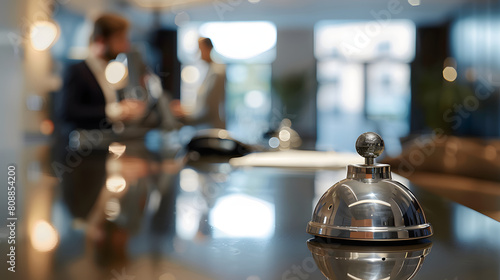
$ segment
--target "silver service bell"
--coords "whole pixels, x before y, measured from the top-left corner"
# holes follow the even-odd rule
[[[415,197],[407,187],[391,178],[390,166],[386,164],[376,164],[375,159],[384,151],[384,142],[378,134],[371,132],[367,132],[358,137],[356,144],[356,150],[365,160],[365,164],[355,164],[347,166],[347,178],[335,184],[320,198],[312,215],[312,219],[307,226],[307,232],[315,236],[340,239],[367,241],[391,241],[412,240],[430,237],[433,233],[431,225],[427,221],[422,208]]]
[[[384,242],[374,246],[369,246],[350,244],[333,243],[315,238],[307,241],[307,245],[318,267],[327,279],[334,279],[338,280],[343,279],[377,279],[408,280],[414,278],[422,266],[425,258],[431,252],[432,242],[426,240],[421,242],[412,242],[406,245],[399,242],[397,245],[388,244]]]

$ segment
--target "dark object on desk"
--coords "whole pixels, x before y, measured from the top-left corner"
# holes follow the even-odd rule
[[[419,241],[411,244],[389,244],[385,243],[372,246],[365,246],[357,244],[329,242],[330,241],[320,238],[315,238],[307,241],[307,245],[317,265],[326,278],[331,279],[384,279],[407,280],[414,278],[423,265],[424,258],[431,252],[432,242]]]
[[[384,151],[384,143],[381,137],[375,133],[369,132],[361,135],[356,142],[356,151],[365,158],[365,164],[358,164],[348,165],[347,178],[333,185],[320,199],[313,213],[312,220],[308,223],[307,232],[316,236],[341,239],[367,241],[395,241],[421,239],[432,236],[432,228],[426,219],[421,206],[409,189],[400,183],[391,179],[390,165],[384,164],[376,164],[375,159]]]
[[[249,145],[243,143],[229,136],[229,131],[222,129],[207,129],[199,132],[187,145],[188,151],[193,152],[197,152],[201,156],[208,156],[212,155],[219,156],[242,156],[250,153],[256,150],[255,148]]]

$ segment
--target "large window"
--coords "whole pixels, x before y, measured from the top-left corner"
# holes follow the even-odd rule
[[[179,30],[179,58],[182,64],[181,81],[181,102],[187,110],[194,107],[197,91],[206,73],[206,65],[200,61],[200,55],[198,49],[198,37],[202,36],[211,38],[215,50],[213,58],[216,62],[226,64],[226,120],[227,128],[233,136],[240,140],[251,143],[256,143],[260,141],[262,136],[269,128],[269,116],[271,109],[271,64],[274,60],[276,55],[276,28],[272,23],[266,22],[210,22],[206,23],[192,23],[182,26]]]
[[[318,118],[318,149],[348,151],[354,151],[353,143],[358,135],[369,130],[381,133],[387,143],[388,154],[398,154],[400,147],[398,138],[409,134],[410,70],[409,63],[413,60],[415,51],[415,26],[410,20],[393,20],[387,23],[381,23],[374,21],[363,22],[343,21],[322,21],[315,26],[315,55],[318,61],[317,68],[318,90],[317,98]]]

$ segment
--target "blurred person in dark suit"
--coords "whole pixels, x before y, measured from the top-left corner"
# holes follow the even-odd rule
[[[143,103],[137,101],[127,100],[118,101],[115,87],[106,80],[105,69],[109,61],[115,59],[117,55],[128,51],[130,45],[128,37],[129,22],[123,17],[112,14],[104,14],[95,21],[89,45],[89,54],[86,60],[69,67],[65,76],[60,106],[56,112],[64,123],[63,133],[76,129],[96,129],[109,128],[114,121],[124,121],[138,118],[144,111],[145,107]]]
[[[209,64],[208,72],[197,93],[195,107],[192,111],[188,113],[184,111],[177,100],[171,102],[171,109],[174,115],[179,116],[184,123],[197,126],[200,128],[218,128],[225,129],[225,88],[226,72],[225,65],[219,64],[212,61],[211,54],[213,47],[212,41],[209,38],[201,37],[198,42],[202,60]]]

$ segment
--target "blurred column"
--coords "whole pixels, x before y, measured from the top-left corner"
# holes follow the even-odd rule
[[[58,26],[52,20],[54,9],[58,9],[58,5],[66,3],[68,0],[25,0],[26,2],[20,26],[23,38],[23,48],[24,70],[25,79],[22,110],[24,131],[26,135],[31,136],[50,135],[53,130],[53,125],[49,118],[49,93],[59,89],[62,83],[61,78],[53,72],[53,60],[50,51],[53,43],[58,39],[60,31]],[[38,26],[44,22],[54,23],[53,27],[57,28],[54,32],[44,26]],[[53,34],[55,36],[54,40],[50,40]],[[34,29],[34,25],[39,27]]]
[[[417,42],[415,58],[411,66],[411,86],[412,94],[411,99],[410,134],[418,134],[427,130],[429,125],[426,121],[425,114],[434,114],[436,121],[435,127],[443,127],[443,121],[441,116],[422,105],[422,96],[425,92],[421,85],[423,80],[428,76],[427,80],[432,77],[434,84],[427,85],[438,90],[443,84],[441,73],[443,61],[449,56],[448,51],[448,22],[438,26],[432,26],[418,27],[416,32]],[[431,71],[437,69],[434,73]]]
[[[21,132],[22,123],[20,111],[22,96],[22,84],[23,80],[22,76],[21,58],[15,52],[16,46],[11,39],[18,30],[18,24],[21,17],[21,9],[23,1],[2,1],[0,12],[0,83],[1,87],[0,98],[0,130],[1,134],[0,139],[0,179],[2,183],[0,198],[0,232],[0,251],[2,255],[1,259],[4,265],[0,272],[0,279],[9,279],[14,278],[11,272],[7,271],[7,249],[10,245],[6,242],[9,233],[6,229],[7,207],[7,195],[6,191],[7,187],[7,166],[11,163],[16,163],[22,141]]]
[[[314,147],[316,136],[316,61],[314,55],[314,26],[307,26],[291,28],[280,28],[278,25],[277,36],[277,53],[276,58],[272,65],[273,85],[273,99],[272,122],[278,122],[285,118],[291,119],[292,123],[292,128],[296,130],[303,139],[305,140],[303,146]]]
[[[46,22],[51,20],[53,0],[22,0],[18,1],[4,1],[0,10],[0,82],[2,89],[0,96],[0,133],[0,144],[1,172],[0,179],[4,182],[8,181],[6,177],[7,164],[16,163],[17,184],[16,215],[18,219],[16,227],[16,273],[17,279],[50,279],[49,273],[52,263],[51,255],[34,253],[37,249],[33,248],[32,244],[47,244],[45,238],[48,232],[54,231],[51,225],[46,221],[50,220],[50,203],[53,192],[43,192],[44,196],[32,193],[32,198],[41,203],[45,204],[44,211],[38,211],[41,220],[33,221],[27,218],[30,208],[24,208],[24,202],[30,199],[26,197],[28,186],[26,179],[26,166],[23,162],[21,155],[29,155],[29,150],[23,150],[27,133],[35,135],[50,134],[52,125],[44,126],[48,117],[47,107],[48,93],[60,85],[59,79],[55,78],[52,73],[52,62],[49,48],[38,50],[34,48],[45,45],[47,38],[44,32],[38,33],[38,45],[33,44],[32,28],[36,22]],[[6,199],[0,199],[0,209],[6,209]],[[5,221],[7,211],[0,211],[0,220]],[[3,247],[6,243],[0,242],[0,252],[6,252]],[[5,270],[0,273],[0,279],[8,279],[2,274]],[[50,251],[42,246],[40,250],[45,252]],[[38,184],[36,189],[41,192],[42,188]],[[33,236],[42,238],[36,239],[33,243]],[[4,193],[1,197],[6,198]],[[39,206],[34,209],[40,210]]]
[[[0,9],[0,83],[2,90],[0,97],[0,131],[2,135],[0,138],[0,146],[1,170],[6,170],[7,163],[13,163],[17,160],[16,153],[22,140],[21,134],[22,126],[21,117],[22,87],[23,83],[22,62],[20,44],[16,39],[16,35],[20,33],[19,25],[22,14],[21,8],[24,1],[9,1],[2,4],[2,9]],[[0,178],[3,178],[5,172],[1,172]]]
[[[168,96],[175,99],[180,99],[180,79],[181,65],[178,59],[177,50],[177,30],[159,29],[157,31],[153,32],[152,43],[159,53],[159,61],[161,62],[154,67],[160,77],[164,88],[172,96]]]

